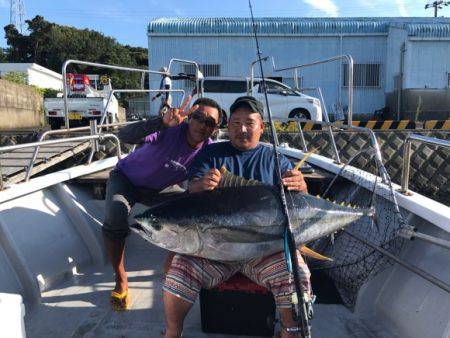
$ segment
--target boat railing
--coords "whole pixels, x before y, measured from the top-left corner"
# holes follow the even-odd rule
[[[115,89],[111,91],[109,96],[101,116],[102,116],[100,123],[96,127],[96,132],[90,134],[101,134],[103,129],[118,127],[124,126],[128,124],[135,123],[136,121],[118,123],[114,123],[106,124],[104,123],[107,110],[112,98],[115,93],[140,93],[163,92],[177,92],[182,93],[181,103],[183,102],[185,97],[185,91],[182,89],[172,89],[168,90],[164,89],[163,90],[155,89]],[[85,126],[83,127],[79,127],[67,129],[50,130],[43,133],[39,136],[38,142],[44,141],[49,135],[61,134],[65,134],[75,132],[92,131],[92,126]],[[29,181],[31,175],[31,171],[33,167],[39,151],[39,145],[35,147],[35,148],[26,171],[25,177],[25,181]],[[95,152],[95,147],[91,147],[91,152],[88,159],[88,164],[92,163],[92,159]]]
[[[271,60],[273,69],[276,72],[280,72],[290,70],[293,72],[294,88],[298,91],[298,69],[305,68],[335,61],[342,60],[346,61],[348,64],[348,119],[347,123],[350,127],[352,124],[353,100],[353,81],[354,63],[353,59],[351,55],[340,55],[329,58],[315,61],[308,63],[292,66],[281,68],[277,68],[275,64],[275,60],[273,56],[266,56],[260,60],[265,61]],[[251,88],[253,87],[254,77],[254,65],[260,61],[256,60],[251,63],[250,68],[250,84]]]
[[[68,138],[64,138],[52,140],[41,141],[21,144],[0,147],[0,153],[2,153],[16,150],[26,148],[64,143],[76,142],[83,141],[94,140],[113,139],[116,145],[116,151],[118,159],[121,159],[122,153],[121,155],[121,150],[119,138],[115,135],[110,133],[109,134],[105,134],[87,135]],[[0,176],[0,179],[2,182],[0,186],[3,184],[3,177]]]
[[[62,66],[63,88],[64,110],[65,125],[66,129],[70,129],[68,109],[68,94],[67,83],[66,79],[67,67],[71,64],[75,64],[95,67],[98,68],[104,68],[108,69],[119,70],[129,72],[137,72],[143,74],[157,74],[162,76],[170,73],[164,72],[151,70],[147,69],[133,68],[128,67],[97,63],[78,60],[66,60]],[[101,118],[104,119],[104,117]]]
[[[115,93],[149,93],[156,92],[167,93],[165,92],[172,93],[181,93],[182,95],[181,100],[179,101],[184,102],[185,94],[185,90],[181,89],[113,89],[108,97],[107,101],[103,110],[101,119],[99,123],[99,125],[103,125],[107,115],[107,110],[110,104]]]
[[[301,125],[302,122],[308,122],[321,125],[327,127],[328,131],[332,134],[331,128],[334,127],[335,128],[361,132],[368,135],[370,140],[371,146],[374,150],[375,158],[379,165],[381,178],[385,183],[389,182],[389,177],[387,172],[384,166],[381,151],[375,134],[372,129],[350,125],[343,124],[339,123],[320,121],[315,121],[307,119],[297,118],[274,118],[274,121],[283,122],[296,122],[298,127],[302,143],[306,144]],[[338,153],[337,147],[334,150]],[[304,150],[307,151],[307,148]]]
[[[403,143],[403,161],[401,181],[401,193],[406,195],[411,194],[408,190],[409,177],[410,173],[411,144],[413,142],[418,142],[450,148],[450,141],[442,139],[414,134],[409,134],[405,139]]]
[[[198,91],[198,96],[201,97],[203,96],[203,90],[200,85],[200,78],[203,77],[202,73],[201,73],[199,65],[197,62],[190,60],[176,58],[172,58],[169,62],[168,70],[168,74],[170,74],[170,72],[173,66],[173,64],[177,63],[193,65],[194,66],[196,70],[195,75],[195,79],[196,87]]]

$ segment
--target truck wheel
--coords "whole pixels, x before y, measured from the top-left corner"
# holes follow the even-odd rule
[[[307,110],[303,108],[297,108],[293,110],[292,110],[289,115],[289,118],[296,118],[311,119],[311,115],[308,110]]]
[[[60,129],[61,125],[62,125],[60,120],[57,118],[50,118],[49,120],[49,124],[52,130],[59,129]]]

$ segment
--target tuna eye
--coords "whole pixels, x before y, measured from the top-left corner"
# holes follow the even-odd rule
[[[162,229],[161,225],[159,224],[159,220],[157,218],[153,217],[152,217],[151,221],[151,225],[154,230],[158,231]]]

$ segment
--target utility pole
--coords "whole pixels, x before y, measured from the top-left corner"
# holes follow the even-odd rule
[[[10,24],[12,24],[18,29],[20,33],[23,33],[23,31],[25,20],[25,6],[23,0],[10,0]]]
[[[434,17],[437,17],[438,13],[438,9],[442,9],[443,7],[441,6],[446,6],[450,5],[450,1],[444,1],[440,0],[442,1],[434,1],[425,5],[425,9],[427,9],[433,7],[434,7]]]

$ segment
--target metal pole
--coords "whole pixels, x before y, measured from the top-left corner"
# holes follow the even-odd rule
[[[43,133],[40,137],[38,141],[39,142],[43,141],[48,135],[55,134],[64,134],[74,132],[82,131],[86,131],[90,130],[90,126],[86,126],[84,127],[80,127],[68,129],[50,130]],[[25,177],[25,181],[29,181],[31,174],[32,169],[34,165],[34,162],[38,154],[40,147],[36,146],[27,168]],[[139,122],[137,121],[126,122],[100,125],[98,127],[99,130],[110,127],[122,126]]]
[[[398,231],[399,236],[410,240],[414,240],[416,238],[420,239],[427,242],[431,243],[450,250],[450,241],[445,240],[430,235],[415,231],[416,230],[412,227],[405,227],[407,228],[403,228]]]
[[[436,286],[440,288],[450,294],[450,285],[440,280],[434,276],[423,270],[404,261],[400,259],[396,256],[383,248],[376,245],[362,238],[346,229],[342,230],[351,237],[361,242],[384,255],[391,259],[408,270],[423,278]]]
[[[403,194],[407,194],[408,188],[408,184],[410,171],[409,162],[410,164],[411,148],[411,143],[409,138],[407,137],[404,142],[403,147],[403,167],[401,181],[401,191]]]
[[[421,142],[427,144],[445,147],[450,148],[450,141],[445,140],[431,137],[414,134],[411,134],[406,137],[404,142],[403,159],[402,177],[401,182],[401,192],[404,194],[408,194],[408,187],[410,168],[411,145],[412,141],[416,141]]]
[[[2,172],[1,163],[0,164],[0,191],[4,190],[3,189],[3,176]]]
[[[297,126],[299,130],[300,134],[300,138],[302,143],[302,145],[304,152],[308,152],[308,150],[304,136],[303,130],[302,129],[301,122],[299,121],[297,121]]]
[[[335,156],[335,161],[337,164],[341,164],[343,162],[341,162],[337,147],[332,130],[332,126],[328,126],[327,128],[331,144],[332,144],[333,149]],[[320,87],[317,87],[317,91],[319,96],[322,103],[325,120],[328,124],[330,122],[329,119],[328,113],[324,99],[322,92]]]
[[[259,62],[259,58],[258,60],[253,60],[255,61],[251,62],[250,69],[250,92],[253,88],[254,84],[254,65],[258,63]],[[266,57],[261,58],[261,61],[265,61],[269,60],[270,56],[266,56]]]
[[[0,153],[14,150],[39,146],[56,144],[61,143],[65,143],[81,141],[85,141],[97,138],[99,139],[108,138],[113,138],[117,146],[117,151],[119,160],[121,157],[120,142],[117,136],[113,134],[103,134],[101,135],[84,136],[62,139],[52,140],[22,144],[0,147]]]
[[[371,144],[375,151],[375,158],[380,165],[381,171],[381,175],[383,182],[388,183],[388,175],[383,168],[384,168],[383,161],[379,145],[374,132],[371,129],[349,125],[320,121],[315,121],[314,123],[327,126],[331,126],[336,127],[341,129],[354,130],[362,132],[369,134]],[[291,118],[285,119],[278,119],[274,118],[274,120],[286,122],[285,121],[309,122],[311,121],[307,119],[295,119]]]
[[[341,55],[332,57],[324,60],[320,60],[309,63],[296,66],[292,66],[283,68],[276,68],[274,59],[272,56],[272,63],[274,71],[277,72],[299,68],[303,68],[321,64],[335,61],[343,59],[347,61],[348,65],[348,121],[348,125],[352,126],[353,102],[353,82],[354,62],[352,56],[347,54],[348,55]]]
[[[294,90],[299,91],[298,74],[298,69],[296,68],[294,68],[293,71]]]
[[[157,74],[161,75],[166,74],[165,72],[155,71],[143,69],[119,66],[89,62],[79,60],[75,60],[69,59],[64,62],[62,68],[63,84],[63,88],[64,108],[66,129],[70,129],[69,123],[68,110],[67,87],[67,82],[66,78],[67,66],[70,64],[74,64],[85,65],[100,68],[105,68],[109,69],[126,71],[152,74]]]
[[[175,62],[181,63],[192,64],[196,68],[195,77],[196,86],[198,94],[198,97],[202,97],[203,95],[203,91],[200,87],[200,77],[199,79],[200,69],[198,63],[194,61],[183,59],[173,58],[169,61],[168,72],[169,74],[173,63],[177,63]]]

